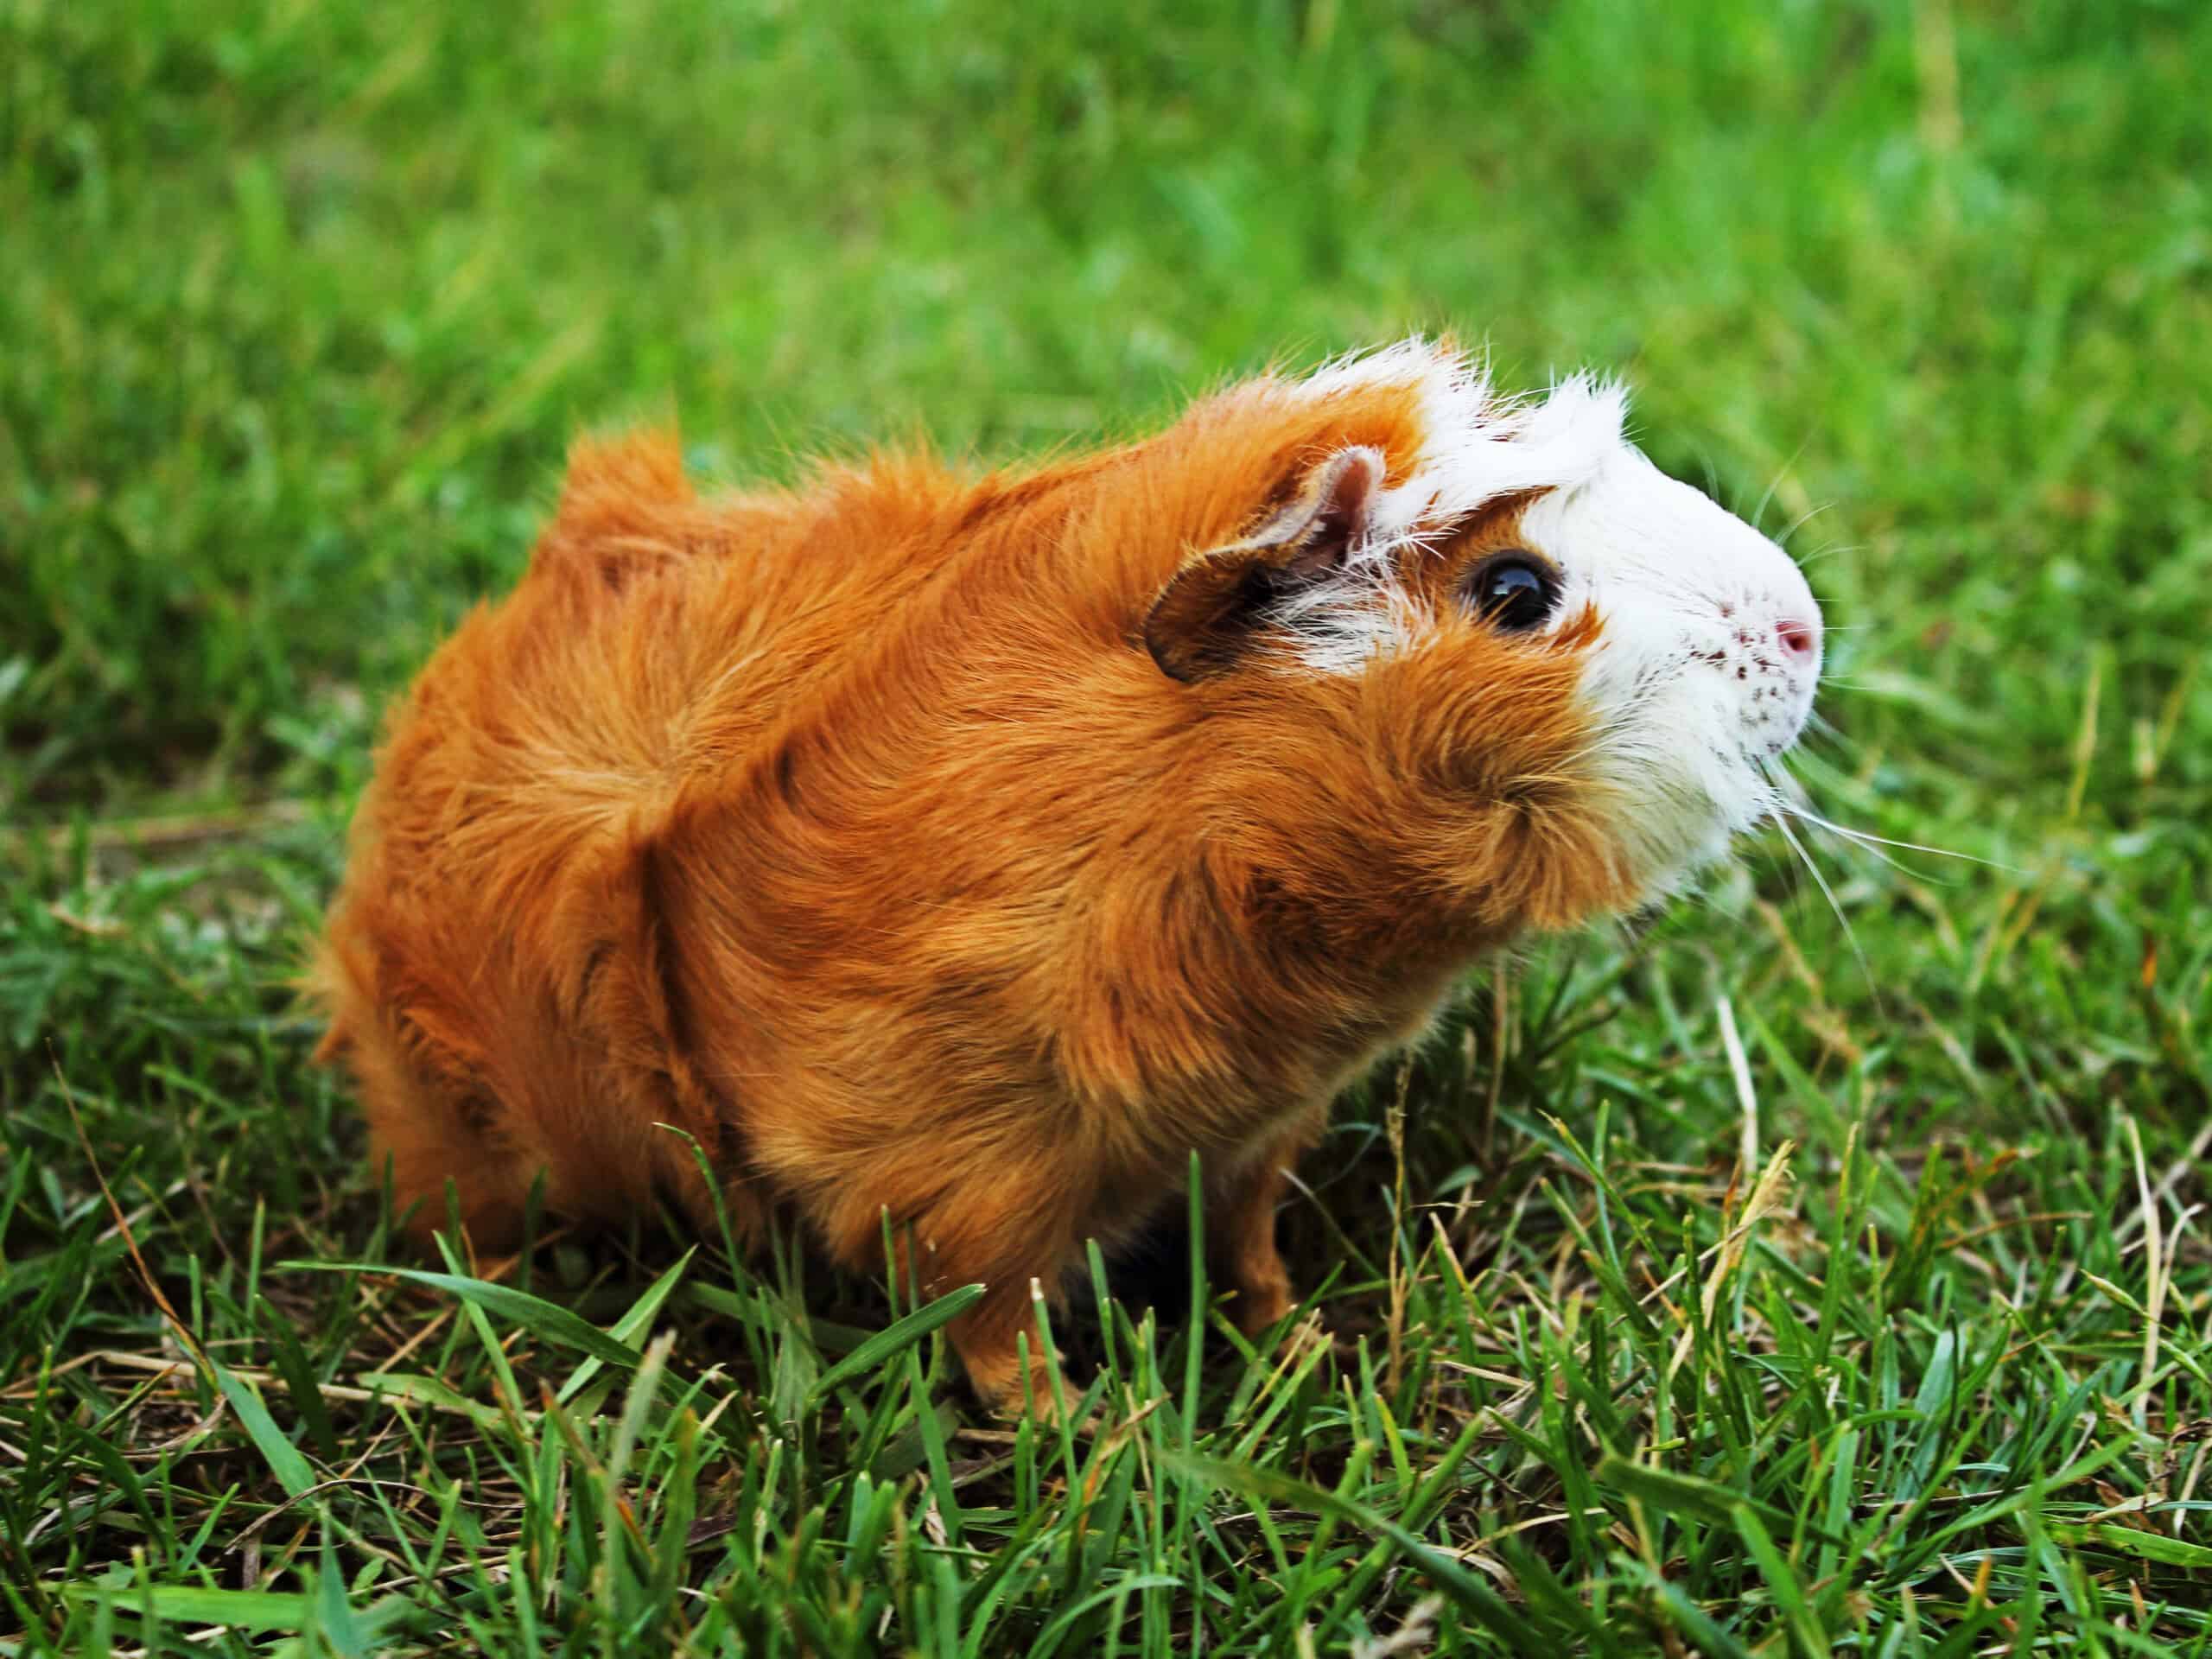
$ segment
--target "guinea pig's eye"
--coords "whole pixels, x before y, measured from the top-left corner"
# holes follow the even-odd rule
[[[1526,632],[1541,625],[1550,614],[1557,598],[1556,582],[1548,569],[1527,553],[1511,550],[1486,559],[1471,575],[1466,588],[1472,602],[1491,625],[1504,632]]]

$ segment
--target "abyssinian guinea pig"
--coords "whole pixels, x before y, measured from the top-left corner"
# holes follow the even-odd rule
[[[1052,1294],[1089,1238],[1124,1238],[1180,1192],[1193,1148],[1206,1173],[1208,1232],[1244,1325],[1263,1332],[1293,1305],[1274,1230],[1287,1175],[1346,1080],[1420,1032],[1473,958],[1529,931],[1564,929],[1664,895],[1777,804],[1767,768],[1808,718],[1821,655],[1819,609],[1801,573],[1774,543],[1651,464],[1624,438],[1619,392],[1574,378],[1539,400],[1507,399],[1452,349],[1414,341],[1294,378],[1265,375],[1205,398],[1158,435],[1068,461],[977,478],[909,457],[823,469],[802,490],[700,498],[665,436],[582,445],[521,583],[442,645],[391,722],[314,976],[331,1019],[326,1046],[359,1080],[377,1160],[422,1230],[444,1221],[448,1182],[480,1243],[512,1235],[540,1172],[555,1212],[611,1217],[666,1194],[703,1225],[715,1210],[687,1131],[742,1230],[787,1205],[851,1268],[880,1270],[885,1230],[924,1290],[988,1287],[950,1332],[982,1397],[1051,1412],[1057,1373],[1030,1317],[1033,1281]]]

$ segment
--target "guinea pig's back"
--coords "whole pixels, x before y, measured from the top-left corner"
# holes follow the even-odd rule
[[[647,434],[608,444],[585,444],[574,455],[559,506],[513,591],[475,611],[434,655],[393,716],[357,827],[364,836],[405,843],[405,868],[384,871],[385,881],[452,883],[505,905],[503,871],[569,859],[584,842],[634,833],[683,789],[743,765],[768,731],[859,655],[929,572],[904,556],[910,529],[931,512],[920,469],[907,489],[894,468],[831,477],[817,491],[699,499],[684,479],[672,440]]]
[[[547,1169],[553,1201],[569,1211],[616,1210],[645,1196],[677,1142],[652,1125],[690,1121],[651,953],[656,949],[639,862],[669,805],[704,775],[742,768],[766,734],[871,639],[879,620],[920,577],[898,557],[907,494],[878,475],[847,484],[878,499],[842,499],[836,480],[812,493],[699,499],[685,480],[672,442],[648,436],[578,450],[557,511],[513,591],[474,612],[435,654],[394,714],[353,826],[348,865],[310,980],[332,1019],[324,1052],[350,1060],[380,1154],[394,1157],[399,1198],[434,1197],[455,1165],[476,1167],[496,1187],[505,1170]]]

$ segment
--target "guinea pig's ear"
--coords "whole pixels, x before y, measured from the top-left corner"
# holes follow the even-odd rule
[[[1367,534],[1375,496],[1383,483],[1386,461],[1379,450],[1363,446],[1339,450],[1310,472],[1293,500],[1243,539],[1197,555],[1168,582],[1147,614],[1144,643],[1160,671],[1179,682],[1194,682],[1230,668],[1285,598],[1315,587],[1342,570],[1351,555]]]

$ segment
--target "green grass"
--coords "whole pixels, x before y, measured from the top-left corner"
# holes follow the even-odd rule
[[[2212,1256],[2203,1218],[2212,1091],[2212,12],[2200,6],[1489,0],[1252,4],[377,6],[353,0],[0,0],[0,1652],[1166,1653],[2212,1653]],[[779,476],[800,451],[930,430],[951,449],[1004,456],[1132,428],[1223,373],[1441,325],[1486,340],[1513,385],[1588,360],[1626,373],[1655,457],[1779,530],[1792,524],[1835,628],[1827,722],[1799,767],[1820,810],[1853,828],[1993,860],[1977,865],[1812,840],[1860,954],[1779,843],[1654,924],[1541,947],[1471,984],[1464,1022],[1343,1109],[1284,1233],[1338,1342],[1286,1363],[1135,1297],[1062,1318],[1059,1337],[1102,1362],[1103,1435],[995,1434],[971,1412],[928,1313],[783,1248],[755,1264],[651,1222],[623,1239],[551,1236],[486,1286],[424,1281],[386,1239],[344,1093],[314,1070],[286,977],[328,891],[378,708],[472,599],[513,576],[577,428],[674,412],[710,476]]]

